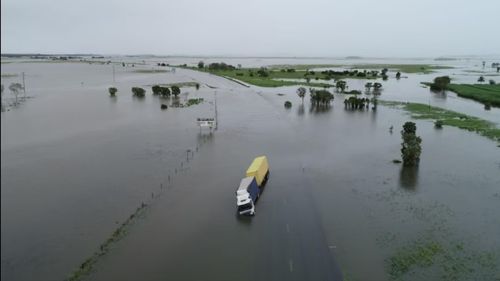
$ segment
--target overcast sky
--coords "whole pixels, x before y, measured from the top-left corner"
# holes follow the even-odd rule
[[[1,53],[86,53],[119,54],[194,55],[272,56],[335,56],[419,57],[449,55],[483,55],[500,53],[500,0],[311,0],[305,1],[283,0],[127,0],[1,0]]]

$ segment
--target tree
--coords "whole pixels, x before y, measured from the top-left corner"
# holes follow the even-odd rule
[[[299,87],[297,90],[297,94],[302,100],[302,104],[307,91],[304,87]]]
[[[345,81],[341,80],[339,80],[335,83],[337,84],[335,86],[338,92],[339,88],[341,92],[345,92],[344,91],[347,85]]]
[[[23,89],[23,86],[19,83],[11,83],[10,87],[9,85],[9,89],[15,96],[15,105],[19,104],[18,103],[18,99],[19,91]]]
[[[198,68],[201,68],[199,69],[204,68],[204,62],[203,61],[199,61],[198,66]]]
[[[109,94],[114,97],[117,91],[118,91],[116,87],[109,87],[108,90]]]
[[[291,108],[292,107],[292,103],[289,101],[285,101],[284,105],[286,109],[287,108]]]
[[[495,85],[496,84],[495,80],[491,79],[489,81],[490,86],[491,85]]]
[[[257,72],[257,74],[261,77],[267,77],[269,76],[269,72],[268,71],[265,67],[261,67]]]
[[[199,90],[200,86],[199,82],[198,84],[197,82],[195,85],[196,90]]]
[[[444,91],[447,87],[450,84],[451,80],[449,76],[440,76],[442,77],[437,77],[434,79],[434,83],[430,85],[431,90]]]
[[[152,89],[153,95],[159,95],[161,92],[161,87],[159,85],[156,85],[152,86]]]
[[[165,98],[170,96],[171,94],[170,89],[167,87],[161,87],[160,90],[160,95]]]
[[[177,99],[177,97],[181,92],[180,88],[178,86],[174,85],[175,86],[171,86],[171,91],[172,95],[174,95]]]
[[[366,90],[369,91],[370,91],[371,87],[373,87],[373,83],[369,82],[368,81],[365,85]]]
[[[143,97],[145,96],[145,90],[143,88],[139,87],[132,87],[133,96],[142,98]]]
[[[401,77],[401,73],[398,71],[396,74],[396,79],[398,79],[398,81]]]
[[[402,145],[401,152],[403,160],[403,166],[414,166],[418,165],[420,159],[421,151],[421,143],[422,141],[420,137],[416,136],[416,130],[417,128],[415,123],[411,122],[406,122],[403,126],[403,130],[401,131],[402,139],[403,140]]]
[[[482,82],[480,83],[485,82],[485,78],[482,76],[481,75],[478,79],[478,82]]]
[[[321,105],[326,106],[330,106],[331,102],[334,98],[333,94],[326,90],[320,90],[312,89],[311,87],[310,91],[311,103],[316,106],[320,106]]]

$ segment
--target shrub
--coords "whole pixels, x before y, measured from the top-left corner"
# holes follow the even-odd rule
[[[108,91],[110,95],[111,96],[115,96],[116,92],[118,91],[116,87],[110,87],[108,90]]]
[[[441,120],[437,120],[436,122],[435,120],[434,126],[435,124],[435,128],[441,129],[443,125],[443,121]]]
[[[143,88],[139,87],[132,87],[133,96],[140,97],[144,97],[145,95],[145,90]]]
[[[285,101],[284,105],[286,109],[287,108],[291,108],[292,107],[292,103],[289,101]]]
[[[156,85],[152,86],[152,89],[153,95],[159,95],[161,92],[161,87],[159,85]]]

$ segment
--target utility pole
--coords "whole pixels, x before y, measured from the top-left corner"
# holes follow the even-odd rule
[[[115,66],[113,63],[112,67],[113,73],[113,86],[116,86],[114,85],[115,83]]]
[[[215,107],[215,120],[216,124],[215,128],[217,131],[218,123],[218,118],[217,103],[217,91],[215,91],[215,99],[214,103]]]
[[[24,94],[26,94],[25,79],[25,74],[26,73],[22,72],[22,78],[23,86]]]

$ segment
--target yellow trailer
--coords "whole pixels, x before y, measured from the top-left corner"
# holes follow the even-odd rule
[[[260,156],[255,158],[249,167],[246,172],[246,176],[249,177],[255,177],[257,183],[259,187],[263,186],[266,182],[269,174],[269,165],[266,156]]]

